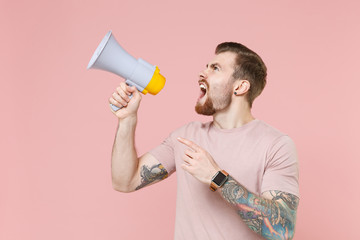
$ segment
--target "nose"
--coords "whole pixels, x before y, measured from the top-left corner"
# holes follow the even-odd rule
[[[203,70],[199,73],[199,76],[200,80],[203,79],[205,79],[207,75],[206,74],[206,70],[207,69]]]

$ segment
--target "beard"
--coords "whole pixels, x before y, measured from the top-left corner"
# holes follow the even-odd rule
[[[210,97],[209,91],[208,93],[207,91],[205,103],[201,104],[198,101],[195,107],[195,111],[199,114],[209,116],[213,115],[217,112],[222,110],[226,108],[230,105],[232,97],[232,90],[230,85],[227,85],[225,89],[225,93],[221,94],[216,95],[218,96]]]

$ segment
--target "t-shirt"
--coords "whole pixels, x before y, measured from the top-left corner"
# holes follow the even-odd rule
[[[174,236],[176,240],[187,240],[191,239],[202,240],[227,240],[242,239],[246,240],[263,239],[246,225],[238,214],[236,209],[217,193],[210,190],[208,185],[201,182],[180,167],[183,162],[184,150],[188,147],[178,141],[176,137],[182,137],[191,141],[208,151],[220,168],[225,170],[236,180],[250,191],[258,195],[270,190],[279,190],[299,196],[298,177],[298,163],[295,145],[290,137],[260,120],[256,119],[238,128],[230,129],[220,129],[211,122],[204,123],[198,122],[191,122],[172,132],[162,143],[149,152],[163,165],[170,175],[176,170],[177,182],[177,193],[175,231]]]

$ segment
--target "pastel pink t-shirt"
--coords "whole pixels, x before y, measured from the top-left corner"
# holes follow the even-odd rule
[[[181,168],[184,151],[187,147],[178,141],[176,137],[182,137],[192,141],[210,153],[217,164],[250,191],[258,195],[269,190],[279,190],[299,196],[298,177],[298,162],[295,146],[291,138],[260,120],[256,119],[238,128],[227,130],[218,128],[211,122],[206,123],[194,122],[189,123],[171,133],[169,137],[161,144],[149,152],[165,167],[170,175],[176,170],[177,184],[176,219],[174,236],[176,240],[228,240],[241,239],[245,240],[264,239],[248,228],[237,213],[236,209],[229,205],[219,194],[212,192],[206,184],[202,183]]]

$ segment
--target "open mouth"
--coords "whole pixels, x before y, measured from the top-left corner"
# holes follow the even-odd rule
[[[200,94],[199,99],[200,99],[205,96],[207,91],[207,87],[205,83],[203,82],[199,82],[200,92]]]

